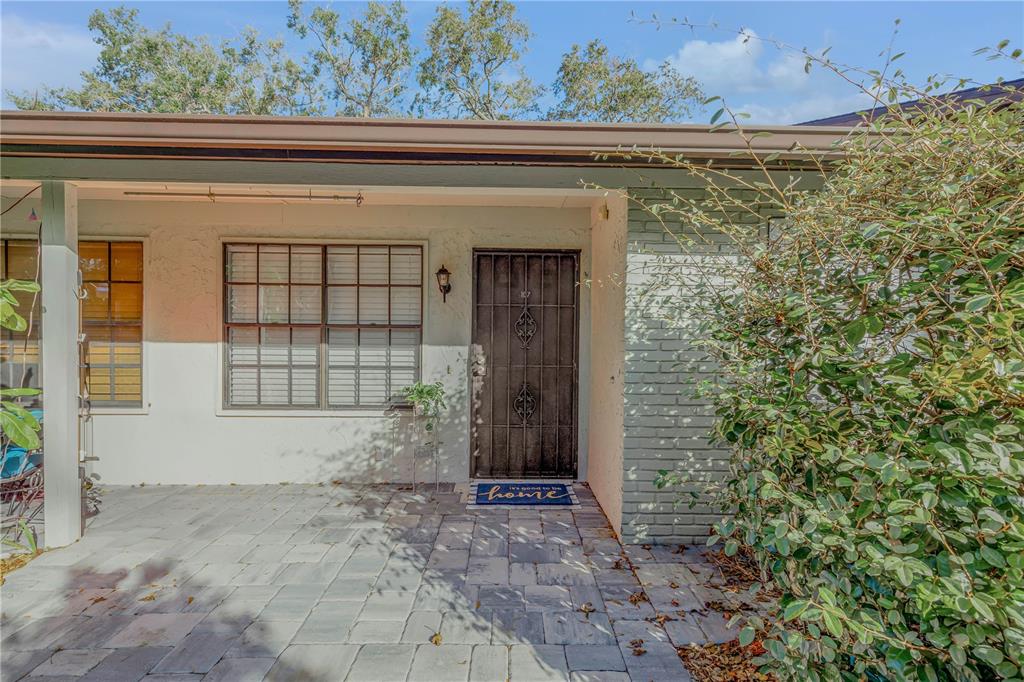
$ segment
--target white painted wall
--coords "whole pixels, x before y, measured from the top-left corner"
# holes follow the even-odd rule
[[[344,481],[411,481],[411,439],[408,418],[397,419],[375,409],[304,417],[285,413],[234,413],[221,408],[221,243],[232,240],[411,241],[426,244],[425,309],[422,379],[443,381],[450,396],[450,417],[442,426],[441,481],[462,481],[468,477],[468,360],[471,337],[472,249],[478,247],[580,249],[582,272],[590,272],[590,208],[414,205],[394,206],[298,205],[157,201],[80,200],[79,227],[80,236],[145,239],[144,380],[145,408],[135,413],[94,414],[92,428],[92,471],[108,484],[199,483],[203,484]],[[581,289],[580,401],[580,478],[586,478],[588,445],[590,289]],[[443,264],[452,272],[453,291],[443,304],[432,274]],[[4,230],[10,235],[29,227],[5,219]],[[433,473],[420,472],[420,480],[432,480]]]
[[[625,198],[609,196],[607,200],[607,215],[601,205],[592,210],[592,271],[588,285],[592,307],[590,338],[592,371],[590,385],[591,389],[589,462],[587,481],[617,534],[621,531],[623,471],[625,322],[626,228],[627,207]]]

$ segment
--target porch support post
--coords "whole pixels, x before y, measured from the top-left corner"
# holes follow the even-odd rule
[[[42,289],[42,376],[45,524],[44,542],[47,547],[60,547],[76,541],[82,534],[82,513],[79,453],[79,368],[78,335],[79,330],[77,192],[75,186],[62,181],[42,181],[41,285]]]

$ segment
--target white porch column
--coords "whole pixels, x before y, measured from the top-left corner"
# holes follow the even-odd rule
[[[79,303],[76,294],[78,290],[78,260],[77,195],[75,186],[61,181],[42,181],[42,232],[41,255],[42,319],[42,381],[45,502],[45,546],[58,547],[75,542],[82,534],[81,486],[79,468],[79,356],[78,351]]]

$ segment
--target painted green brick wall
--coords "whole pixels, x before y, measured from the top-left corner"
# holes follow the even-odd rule
[[[658,470],[676,468],[704,477],[720,478],[727,469],[728,451],[710,445],[707,436],[713,421],[710,406],[691,397],[693,383],[710,375],[714,368],[692,345],[686,319],[673,319],[673,307],[662,308],[661,299],[689,295],[679,287],[651,287],[662,268],[687,268],[690,260],[708,253],[722,254],[730,241],[721,234],[700,233],[700,246],[687,246],[685,255],[674,234],[696,234],[691,226],[676,223],[664,225],[637,205],[631,205],[628,217],[625,392],[622,535],[624,542],[670,544],[703,542],[720,513],[708,504],[675,504],[678,492],[656,489],[653,483]],[[633,194],[655,199],[663,195],[658,190],[634,190]],[[675,190],[698,199],[703,189]]]

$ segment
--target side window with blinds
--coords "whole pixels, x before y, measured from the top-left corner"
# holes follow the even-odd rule
[[[142,407],[143,243],[128,241],[82,241],[78,244],[84,296],[80,309],[84,343],[82,379],[93,407]],[[0,345],[3,369],[0,381],[4,386],[21,386],[40,387],[39,374],[40,361],[39,352],[41,297],[36,296],[34,309],[31,294],[26,294],[18,310],[26,318],[32,313],[32,326],[25,332],[15,333],[5,330]],[[36,277],[38,251],[36,242],[27,240],[4,240],[3,245],[3,278],[32,279]]]
[[[226,244],[225,249],[224,303],[226,352],[225,401],[229,408],[279,407],[327,409],[384,406],[418,378],[422,314],[422,250],[419,246],[391,245]]]

